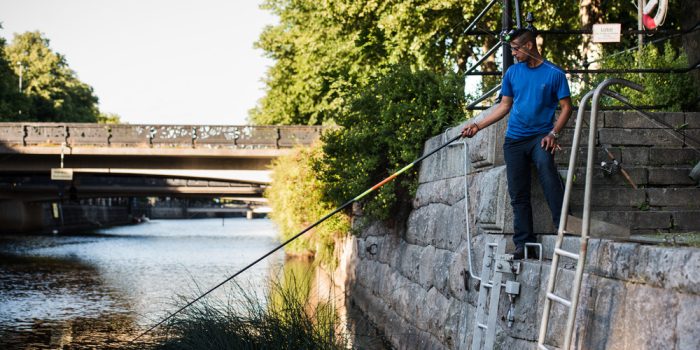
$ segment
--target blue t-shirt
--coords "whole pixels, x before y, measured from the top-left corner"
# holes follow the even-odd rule
[[[518,139],[539,134],[547,133],[553,129],[554,114],[558,101],[571,95],[564,71],[546,59],[542,64],[532,69],[524,62],[515,64],[508,69],[502,82],[501,95],[513,97],[513,104],[511,109],[506,134],[507,138]]]

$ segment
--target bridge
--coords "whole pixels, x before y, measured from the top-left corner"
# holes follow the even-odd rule
[[[320,137],[323,128],[318,126],[258,126],[150,125],[66,123],[0,123],[0,198],[24,198],[41,199],[43,193],[55,197],[56,183],[48,179],[51,169],[63,167],[72,171],[75,177],[72,184],[81,196],[142,195],[161,195],[168,194],[191,195],[232,195],[260,197],[265,186],[269,184],[269,165],[274,158],[290,152],[293,147],[309,145]]]
[[[120,211],[109,207],[115,202],[120,203],[126,198],[161,197],[223,197],[249,203],[251,208],[260,206],[263,191],[270,183],[270,164],[275,158],[288,153],[296,146],[307,146],[320,138],[323,127],[314,126],[154,125],[63,123],[0,123],[0,227],[0,231],[17,232],[46,228],[47,223],[67,225],[66,220],[79,224],[87,215],[98,216]],[[51,171],[58,168],[70,176],[64,180],[52,180]],[[206,209],[208,213],[225,214],[220,210]],[[92,202],[94,198],[119,200]],[[97,213],[87,214],[86,209],[96,209]],[[56,204],[61,214],[57,214]]]

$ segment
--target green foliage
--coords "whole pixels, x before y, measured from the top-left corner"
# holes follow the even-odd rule
[[[333,210],[335,206],[322,198],[323,194],[322,190],[326,186],[312,167],[313,164],[321,161],[322,149],[319,144],[306,148],[298,148],[291,154],[277,158],[272,164],[272,185],[265,191],[265,196],[269,201],[272,208],[271,218],[277,225],[284,241],[288,239]],[[349,231],[349,217],[340,212],[286,246],[286,252],[293,254],[313,254],[318,262],[328,267],[334,267],[336,263],[334,257],[334,240]]]
[[[645,91],[641,93],[629,88],[614,88],[628,98],[633,105],[654,106],[663,106],[662,111],[681,111],[692,105],[697,99],[697,88],[694,88],[695,81],[690,74],[680,73],[626,73],[614,75],[635,82],[645,87]],[[617,69],[656,68],[688,68],[688,63],[685,52],[679,52],[669,41],[662,48],[651,45],[644,46],[642,51],[633,50],[619,55],[609,57],[602,62],[602,68]],[[583,91],[588,91],[605,79],[611,77],[606,75],[599,75],[594,77]],[[618,101],[610,98],[601,100],[604,105],[621,105]]]
[[[118,114],[114,113],[102,113],[102,112],[98,115],[97,120],[97,122],[101,124],[120,124],[121,122],[121,118]]]
[[[337,121],[343,127],[327,133],[323,136],[325,157],[316,160],[316,167],[321,175],[326,198],[338,205],[358,195],[420,156],[425,140],[444,131],[448,127],[464,119],[464,105],[463,80],[453,73],[438,74],[427,71],[413,71],[406,65],[396,65],[385,75],[375,78],[369,86],[359,93],[346,114],[339,117]],[[371,217],[385,219],[401,210],[401,205],[407,203],[417,188],[417,169],[413,168],[396,180],[381,187],[374,198],[365,203],[364,210]]]
[[[247,288],[237,284],[227,293],[229,300],[219,300],[212,298],[206,298],[173,317],[165,326],[165,339],[150,348],[159,349],[197,350],[202,349],[284,349],[288,350],[307,349],[347,349],[349,345],[345,336],[339,333],[341,321],[331,302],[326,301],[314,302],[313,298],[309,298],[311,281],[309,276],[296,277],[285,273],[283,279],[274,281],[264,296],[257,295],[251,285]],[[184,299],[180,302],[184,305],[188,300]]]
[[[0,121],[11,121],[18,118],[20,110],[27,110],[29,101],[26,97],[19,92],[19,80],[15,72],[16,65],[13,66],[4,54],[6,43],[4,39],[0,37]]]
[[[72,122],[96,122],[100,113],[97,107],[98,99],[93,93],[93,89],[78,79],[74,71],[70,69],[64,57],[50,49],[48,39],[38,32],[27,32],[22,34],[16,34],[12,43],[3,49],[5,58],[11,67],[18,68],[20,64],[23,68],[22,81],[23,85],[22,96],[18,103],[26,106],[21,114],[15,113],[1,114],[0,119],[6,121],[40,121],[47,122],[51,121]],[[4,102],[10,104],[15,97],[0,96]],[[2,61],[0,61],[0,79],[4,78]],[[13,83],[17,82],[18,69],[17,74],[9,79]]]

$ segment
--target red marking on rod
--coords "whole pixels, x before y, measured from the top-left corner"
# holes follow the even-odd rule
[[[395,173],[382,181],[371,188],[371,191],[373,191],[382,186],[388,182],[392,180],[400,174],[396,173]]]

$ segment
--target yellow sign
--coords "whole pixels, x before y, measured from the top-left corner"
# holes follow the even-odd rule
[[[73,180],[73,171],[72,169],[62,168],[52,168],[51,171],[51,180],[61,180],[68,181]]]
[[[592,41],[596,43],[619,42],[621,41],[621,23],[610,23],[606,24],[593,24],[593,34]]]

